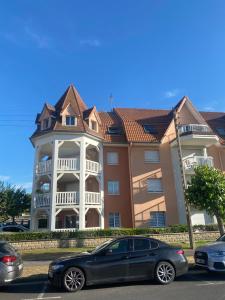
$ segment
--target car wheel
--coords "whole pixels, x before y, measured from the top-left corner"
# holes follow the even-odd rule
[[[66,291],[71,292],[75,292],[82,289],[85,283],[85,277],[83,271],[80,269],[75,267],[71,267],[73,268],[69,268],[64,274],[63,279],[63,286]]]
[[[163,262],[159,262],[156,268],[155,273],[155,277],[156,281],[160,283],[161,284],[167,284],[171,283],[174,279],[176,274],[174,266],[170,263],[166,261],[161,261]]]

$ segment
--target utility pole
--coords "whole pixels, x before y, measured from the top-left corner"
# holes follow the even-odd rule
[[[184,198],[186,215],[187,224],[188,228],[189,238],[190,248],[193,249],[194,249],[195,245],[195,243],[193,235],[193,230],[191,218],[190,207],[188,201],[187,197],[186,199],[185,191],[187,186],[186,179],[185,175],[183,162],[181,145],[180,138],[179,128],[178,119],[178,113],[176,109],[174,112],[174,121],[176,133],[176,137],[178,148],[178,154],[179,158],[180,166],[182,181],[182,185]]]

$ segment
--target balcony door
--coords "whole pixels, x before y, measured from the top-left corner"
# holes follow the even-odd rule
[[[78,228],[79,224],[79,219],[77,215],[66,215],[64,219],[64,222],[65,228]]]

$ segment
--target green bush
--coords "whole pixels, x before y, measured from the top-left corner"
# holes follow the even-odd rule
[[[133,228],[135,229],[129,228],[114,229],[94,230],[74,231],[68,232],[70,231],[62,232],[33,232],[11,233],[0,233],[0,240],[15,241],[38,240],[64,239],[73,238],[84,238],[107,237],[113,237],[131,235],[140,235],[159,234],[174,233],[178,233],[187,232],[187,225],[181,225],[172,225],[168,227],[160,228]],[[212,224],[210,225],[197,225],[193,226],[193,231],[217,231],[218,229],[217,225]]]

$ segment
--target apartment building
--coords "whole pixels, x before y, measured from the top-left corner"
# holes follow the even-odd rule
[[[152,227],[186,223],[184,201],[175,127],[173,117],[175,109],[178,115],[179,130],[186,181],[190,180],[196,165],[210,165],[225,171],[225,113],[207,112],[198,112],[187,96],[183,97],[172,110],[135,109],[129,108],[115,108],[110,112],[98,112],[95,106],[88,108],[72,84],[54,106],[45,103],[41,113],[37,114],[36,123],[37,127],[31,138],[35,151],[31,216],[31,227],[35,230],[68,230],[119,227]],[[193,224],[205,224],[214,223],[215,219],[202,212],[192,209],[191,214]]]

